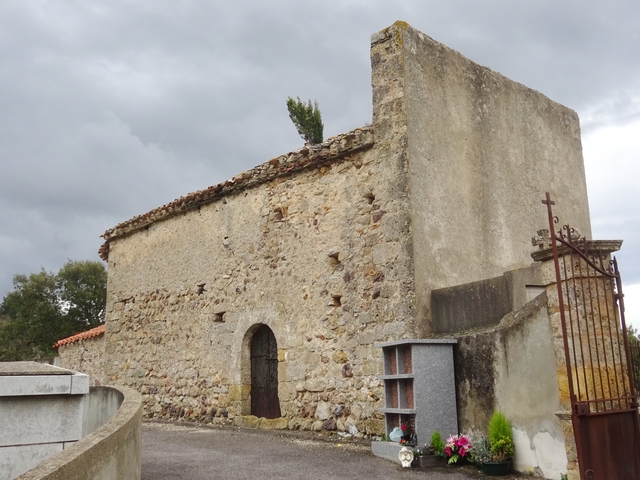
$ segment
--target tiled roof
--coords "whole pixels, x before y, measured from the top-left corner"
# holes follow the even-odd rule
[[[332,137],[323,143],[316,145],[308,145],[301,149],[273,159],[238,175],[224,182],[199,191],[193,192],[174,201],[124,222],[106,231],[102,236],[106,240],[99,250],[99,255],[104,261],[108,261],[109,240],[146,227],[156,222],[199,207],[231,193],[260,184],[284,175],[288,175],[300,170],[319,166],[329,162],[346,158],[350,154],[373,147],[374,136],[372,127],[362,127],[347,133]]]
[[[105,334],[105,328],[104,324],[89,330],[78,333],[74,335],[58,341],[53,347],[57,348],[61,346],[69,344],[74,343],[80,340],[87,339],[99,336]]]

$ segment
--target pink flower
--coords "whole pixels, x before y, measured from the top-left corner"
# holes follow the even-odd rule
[[[457,457],[455,456],[465,457],[473,448],[468,436],[462,435],[455,435],[449,437],[445,445],[445,452],[448,457]]]

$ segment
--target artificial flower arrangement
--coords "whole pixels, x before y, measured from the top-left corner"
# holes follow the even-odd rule
[[[446,455],[449,459],[448,464],[458,463],[462,458],[468,458],[473,449],[473,446],[468,435],[463,435],[459,434],[459,435],[450,436],[446,441],[444,451]]]
[[[399,443],[402,445],[415,445],[415,436],[409,424],[402,422],[400,426],[402,433],[402,438]]]
[[[401,422],[399,426],[394,428],[389,435],[389,439],[394,442],[400,443],[402,445],[415,445],[416,441],[416,437],[414,432],[413,432],[410,424],[408,423]]]

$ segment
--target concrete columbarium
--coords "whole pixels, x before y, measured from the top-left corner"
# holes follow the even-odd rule
[[[382,343],[376,345],[383,350],[383,374],[380,378],[384,381],[385,391],[385,405],[381,412],[385,414],[386,438],[393,440],[392,431],[403,424],[414,434],[415,442],[414,448],[420,448],[428,443],[434,431],[438,431],[446,437],[458,432],[453,354],[453,350],[456,340],[446,339],[409,339]],[[400,454],[402,446],[395,442],[373,441],[372,452],[376,455],[393,461],[402,460]]]
[[[531,234],[547,222],[539,201],[547,190],[558,200],[558,213],[589,236],[590,226],[577,114],[546,97],[473,62],[399,21],[371,37],[373,123],[268,161],[221,184],[185,196],[107,230],[100,254],[109,264],[103,382],[130,386],[141,393],[146,417],[201,420],[238,425],[382,435],[385,431],[383,356],[376,343],[446,336],[459,339],[455,350],[460,430],[477,429],[486,424],[494,405],[525,400],[521,390],[532,381],[526,374],[527,357],[515,362],[512,352],[531,354],[550,377],[543,380],[545,399],[535,408],[535,419],[512,419],[524,431],[538,462],[567,463],[555,457],[565,438],[557,417],[557,381],[544,295],[528,302],[546,287],[530,270]],[[470,360],[481,358],[492,363],[484,392],[477,391],[478,370]],[[495,304],[485,318],[474,317],[475,301],[487,293]],[[494,329],[517,324],[493,334],[459,333],[464,328]],[[510,388],[511,372],[523,370],[519,388]],[[476,299],[457,311],[453,299],[462,296]],[[276,419],[256,416],[256,411],[280,412]],[[465,283],[464,290],[446,290]]]

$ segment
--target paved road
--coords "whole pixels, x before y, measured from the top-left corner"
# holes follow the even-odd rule
[[[367,443],[352,444],[317,436],[309,432],[291,432],[212,427],[199,425],[152,422],[143,422],[142,480],[265,479],[314,479],[331,480],[368,479],[375,480],[427,478],[431,480],[464,480],[486,478],[472,466],[462,467],[440,467],[428,469],[403,469],[398,465],[371,455]],[[531,478],[515,475],[503,477],[507,480]]]

